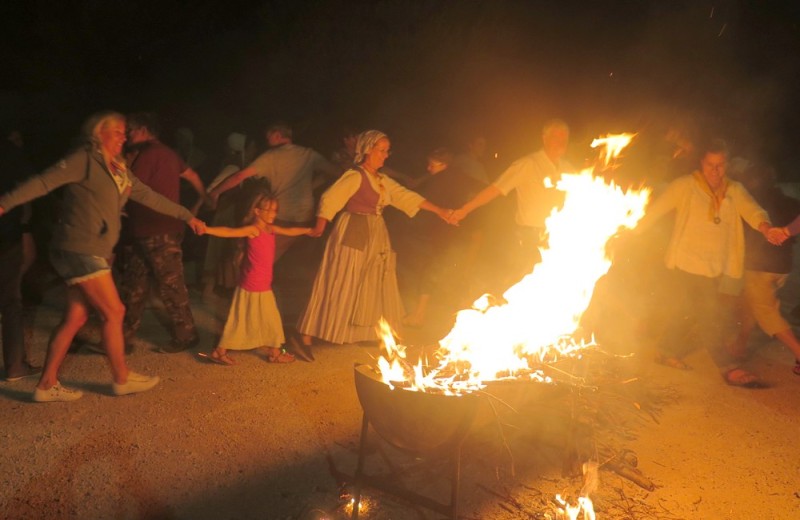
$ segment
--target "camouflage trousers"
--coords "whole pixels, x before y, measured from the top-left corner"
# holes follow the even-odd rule
[[[133,338],[140,327],[144,309],[148,299],[151,279],[154,283],[158,294],[164,305],[171,327],[172,342],[185,345],[196,341],[197,332],[190,306],[188,292],[184,277],[183,255],[181,245],[183,234],[179,233],[133,239],[131,244],[123,246],[120,256],[121,263],[119,267],[120,281],[120,297],[126,308],[124,323],[124,333],[127,342]]]

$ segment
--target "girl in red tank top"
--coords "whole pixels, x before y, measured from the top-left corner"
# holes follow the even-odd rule
[[[295,361],[295,357],[281,349],[284,342],[283,327],[272,290],[273,265],[275,249],[275,235],[297,236],[310,233],[311,228],[284,228],[273,224],[277,213],[278,203],[271,193],[262,191],[255,194],[249,205],[241,227],[206,227],[206,233],[217,237],[242,239],[239,282],[235,290],[227,319],[218,346],[209,354],[199,354],[204,358],[219,364],[232,365],[237,363],[228,355],[228,350],[239,350],[264,349],[268,363],[289,363]]]

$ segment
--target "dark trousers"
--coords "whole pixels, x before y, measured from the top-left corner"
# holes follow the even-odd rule
[[[706,348],[714,362],[722,372],[737,366],[726,350],[724,343],[725,334],[729,329],[733,315],[733,297],[719,293],[719,278],[712,278],[688,273],[676,269],[669,272],[670,281],[667,298],[663,301],[666,320],[664,324],[666,329],[659,344],[662,353],[671,357],[682,358],[691,350],[696,347]]]
[[[21,242],[0,247],[0,315],[2,319],[2,338],[4,366],[7,374],[14,374],[22,372],[26,368],[27,358],[24,340],[23,312],[20,287],[21,283],[22,250]]]
[[[541,237],[543,233],[543,228],[538,227],[517,225],[514,229],[516,250],[514,253],[516,256],[512,266],[517,280],[521,279],[532,272],[534,265],[541,262],[541,254],[539,248],[542,244]]]
[[[183,257],[181,247],[182,233],[161,235],[133,239],[131,244],[123,246],[120,270],[121,275],[120,292],[121,299],[126,307],[124,322],[125,340],[129,340],[135,335],[141,324],[142,317],[149,293],[149,279],[151,275],[156,285],[157,293],[164,304],[171,326],[172,341],[181,344],[189,344],[197,338],[197,332],[190,306],[189,297],[184,277]]]

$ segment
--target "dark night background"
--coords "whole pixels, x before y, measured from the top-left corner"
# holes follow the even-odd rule
[[[721,0],[669,1],[550,2],[502,0],[246,1],[65,0],[59,1],[2,2],[2,118],[24,130],[28,150],[42,166],[65,152],[85,117],[95,109],[158,110],[169,130],[186,125],[195,131],[197,144],[211,156],[220,152],[226,135],[236,129],[259,135],[264,123],[278,116],[295,126],[295,140],[328,154],[337,144],[337,133],[342,123],[384,129],[393,139],[395,167],[423,170],[422,155],[437,145],[456,143],[475,131],[484,133],[499,156],[497,168],[537,147],[541,123],[550,117],[561,116],[573,126],[574,153],[581,154],[591,138],[607,132],[632,131],[657,139],[672,121],[690,119],[729,138],[738,153],[775,162],[783,179],[800,179],[794,150],[800,135],[798,8],[787,2]],[[203,174],[215,175],[216,162]]]

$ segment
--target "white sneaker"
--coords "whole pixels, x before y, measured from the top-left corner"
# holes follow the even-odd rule
[[[148,376],[129,371],[128,375],[127,382],[123,384],[113,383],[112,386],[113,393],[118,396],[142,392],[149,390],[156,386],[160,380],[158,376]]]
[[[81,391],[67,388],[63,386],[58,381],[52,387],[46,390],[36,388],[33,394],[33,401],[38,402],[63,402],[74,401],[82,397],[83,393]]]

